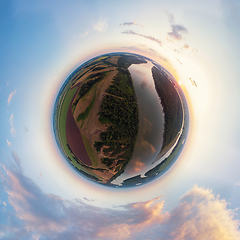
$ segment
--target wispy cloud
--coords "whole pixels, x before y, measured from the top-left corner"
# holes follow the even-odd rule
[[[23,174],[21,168],[8,164],[8,166],[0,166],[1,178],[1,183],[4,184],[8,202],[0,203],[0,207],[6,210],[2,211],[1,220],[1,236],[6,239],[79,239],[79,235],[83,239],[102,239],[106,240],[123,239],[142,239],[179,240],[184,239],[188,240],[193,239],[199,240],[212,238],[212,240],[227,239],[240,239],[239,229],[238,231],[239,224],[234,218],[234,212],[227,208],[227,202],[216,197],[210,190],[195,186],[179,200],[178,205],[169,212],[164,212],[164,202],[159,197],[149,201],[132,203],[122,206],[122,210],[96,207],[79,199],[72,201],[66,200],[54,195],[44,193],[34,182]],[[15,154],[14,159],[18,158]]]
[[[81,34],[81,37],[84,37],[88,35],[89,34],[89,30],[88,29],[85,33]]]
[[[171,26],[172,28],[172,32],[169,32],[168,35],[169,35],[177,40],[181,40],[182,39],[182,35],[183,33],[187,33],[188,32],[186,28],[180,25],[173,24]]]
[[[169,21],[171,26],[172,31],[168,33],[168,35],[177,40],[181,40],[182,38],[182,34],[187,33],[188,31],[186,27],[185,29],[185,27],[181,25],[175,24],[174,16],[172,14],[168,14]]]
[[[101,19],[97,21],[94,25],[94,30],[95,30],[99,32],[103,32],[108,28],[107,19]]]
[[[21,161],[16,151],[12,151],[12,156],[19,169],[21,170]]]
[[[119,25],[131,26],[134,25],[144,27],[143,25],[139,24],[135,21],[131,22],[125,22]]]
[[[7,138],[7,143],[10,148],[12,145],[13,144],[9,141],[8,140]]]
[[[9,96],[7,101],[8,105],[9,105],[12,100],[13,96],[16,94],[17,90],[14,90]]]
[[[161,45],[162,43],[160,40],[151,36],[138,33],[135,32],[131,30],[128,30],[121,33],[125,34],[134,35],[142,37],[150,40],[156,42]]]
[[[12,137],[14,137],[16,135],[16,131],[14,127],[13,120],[14,122],[14,117],[12,113],[9,119],[9,121],[11,128],[10,132],[11,132]]]

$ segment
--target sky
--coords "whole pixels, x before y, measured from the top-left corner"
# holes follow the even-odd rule
[[[0,239],[164,239],[177,240],[204,239],[225,240],[240,239],[240,147],[239,107],[240,97],[240,48],[239,44],[240,32],[240,2],[236,0],[181,0],[117,1],[55,0],[51,1],[43,0],[1,0],[0,5],[0,114]],[[177,161],[164,175],[146,185],[124,189],[114,189],[93,183],[78,175],[64,159],[56,144],[52,126],[53,107],[60,87],[74,69],[93,57],[110,52],[128,52],[140,54],[156,61],[163,66],[176,78],[185,94],[188,103],[190,123],[188,136],[183,150]]]

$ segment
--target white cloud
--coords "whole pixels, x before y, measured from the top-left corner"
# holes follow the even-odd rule
[[[11,128],[11,130],[10,130],[12,137],[15,137],[16,133],[16,131],[13,124],[14,117],[12,113],[9,120]]]
[[[8,146],[10,146],[11,148],[12,144],[10,141],[9,142],[7,138],[7,142]]]
[[[179,200],[179,204],[173,209],[169,213],[164,211],[164,202],[159,198],[144,202],[133,203],[122,206],[122,210],[96,207],[88,204],[78,199],[71,201],[65,200],[57,196],[46,194],[30,179],[22,174],[21,167],[10,164],[0,169],[2,180],[8,196],[8,202],[4,204],[10,207],[9,212],[3,211],[1,218],[8,219],[1,227],[1,232],[6,239],[33,239],[37,237],[40,239],[79,239],[79,235],[83,239],[134,239],[185,240],[195,239],[197,240],[208,239],[215,240],[240,239],[239,230],[238,231],[239,224],[234,218],[234,212],[227,208],[227,202],[218,198],[209,190],[195,186]],[[17,154],[13,152],[13,158],[19,160]]]
[[[184,239],[188,240],[193,239],[199,240],[206,239],[219,239],[223,240],[232,239],[240,239],[239,226],[239,222],[236,220],[234,220],[234,211],[227,208],[228,205],[226,201],[219,199],[219,197],[214,195],[209,189],[200,188],[195,185],[191,190],[180,199],[179,204],[176,208],[172,210],[170,215],[166,222],[168,225],[168,232],[167,236],[171,239],[177,240]]]
[[[16,94],[17,90],[14,90],[9,96],[7,101],[8,105],[9,105],[12,100],[13,96]]]
[[[98,20],[98,21],[94,26],[94,30],[95,30],[99,32],[103,32],[108,28],[107,19],[103,20],[104,19],[102,19]]]

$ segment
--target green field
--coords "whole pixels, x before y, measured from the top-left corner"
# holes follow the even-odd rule
[[[61,108],[61,110],[58,116],[58,128],[59,140],[61,144],[62,148],[62,149],[65,153],[66,157],[67,155],[69,159],[75,168],[82,172],[85,172],[85,174],[88,174],[88,170],[87,170],[74,159],[75,155],[70,151],[67,145],[66,130],[66,121],[68,109],[71,102],[78,88],[72,88],[74,89],[70,89],[61,96],[60,102],[62,103]],[[92,173],[92,177],[95,179],[97,176],[93,174]],[[68,89],[69,86],[65,87]],[[90,176],[91,175],[87,176],[90,177]]]
[[[79,114],[76,120],[76,121],[80,121],[80,120],[84,121],[88,116],[92,108],[96,98],[96,93],[97,87],[99,83],[97,83],[92,90],[93,92],[94,90],[94,96],[92,100],[88,106],[83,112]]]
[[[86,177],[104,185],[115,187],[120,187],[111,182],[124,173],[127,166],[132,159],[139,128],[138,103],[133,84],[133,80],[128,68],[132,64],[148,63],[149,59],[138,55],[122,53],[113,53],[92,59],[82,65],[73,72],[65,82],[60,91],[57,98],[54,111],[54,129],[58,144],[63,154],[73,168]],[[123,175],[122,187],[129,187],[144,184],[157,178],[169,169],[174,163],[181,152],[187,136],[188,127],[187,106],[184,100],[184,95],[179,91],[177,86],[164,68],[160,67],[152,62],[156,67],[152,67],[152,75],[155,85],[155,89],[159,97],[158,101],[161,102],[163,108],[164,120],[163,143],[160,152],[164,156],[171,149],[173,149],[168,157],[160,159],[158,163],[153,165],[149,164],[145,170],[145,176],[143,177],[137,172],[127,176]],[[87,153],[92,162],[89,166],[81,161],[83,155],[73,149],[79,149],[76,142],[67,142],[66,126],[67,116],[70,105],[72,112],[79,130]],[[75,95],[75,101],[71,105],[73,99]],[[182,129],[183,120],[184,124]]]
[[[66,121],[68,109],[71,102],[77,90],[77,88],[72,88],[74,89],[69,89],[63,98],[61,102],[62,102],[62,104],[59,116],[58,115],[59,120],[59,124],[58,128],[59,130],[59,135],[62,146],[66,154],[69,151],[67,147],[66,130]]]
[[[96,156],[94,151],[93,151],[89,140],[90,139],[86,138],[83,134],[82,137],[84,144],[85,147],[90,159],[91,159],[92,165],[92,167],[98,167],[98,161],[97,156]]]

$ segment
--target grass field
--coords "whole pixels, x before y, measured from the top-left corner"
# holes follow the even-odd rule
[[[92,108],[96,98],[96,88],[98,84],[98,82],[94,87],[93,92],[94,90],[94,95],[92,100],[88,106],[83,112],[79,114],[76,120],[78,121],[82,120],[82,121],[86,119],[88,116]]]
[[[95,151],[93,151],[90,143],[89,139],[87,138],[83,135],[82,134],[82,138],[87,152],[90,158],[92,163],[92,167],[98,167],[98,160],[96,154],[95,156]]]
[[[93,59],[87,62],[72,73],[62,88],[61,95],[59,92],[58,101],[59,105],[56,109],[56,135],[58,139],[58,145],[61,146],[61,150],[70,163],[73,168],[86,177],[103,184],[114,186],[111,182],[123,173],[126,167],[131,160],[136,138],[138,131],[138,107],[130,73],[127,68],[132,64],[138,64],[147,62],[144,59],[130,54],[120,54],[118,55],[108,55]],[[163,174],[176,160],[184,144],[187,133],[186,120],[180,139],[177,138],[182,125],[184,109],[185,105],[181,106],[181,98],[176,90],[163,71],[154,68],[152,73],[158,95],[161,96],[162,103],[165,116],[165,121],[163,143],[163,147],[171,147],[176,141],[177,143],[171,154],[162,162],[145,173],[146,178],[139,175],[125,180],[122,185],[127,187],[142,184]],[[70,128],[68,132],[68,126],[76,126],[72,124],[68,124],[67,120],[70,115],[69,107],[75,95],[76,106],[72,108],[73,112],[77,110],[73,115],[75,119],[78,129]],[[76,145],[78,138],[71,138],[66,132],[71,134],[78,133],[77,129],[81,134],[81,148]],[[89,157],[88,162],[84,162],[85,155]],[[82,91],[82,95],[76,94],[78,89]],[[106,76],[107,84],[102,81]],[[72,83],[76,86],[71,89]],[[104,90],[100,90],[103,84]],[[94,121],[96,115],[98,121]],[[108,81],[111,77],[112,82]],[[112,57],[116,57],[111,61]],[[89,162],[90,157],[91,165]]]
[[[69,90],[63,98],[62,100],[63,104],[62,103],[61,110],[59,116],[59,124],[58,128],[59,132],[59,136],[63,149],[65,152],[65,153],[69,152],[68,148],[67,147],[66,130],[66,119],[69,106],[77,90],[77,88],[72,88],[74,89],[69,89]]]
[[[81,113],[78,116],[76,120],[78,121],[82,121],[82,126],[84,122],[84,120],[86,120],[95,102],[96,98],[96,94],[97,88],[99,84],[99,82],[97,82],[92,88],[90,93],[93,95],[93,99],[92,100],[85,110]],[[90,158],[92,163],[92,167],[98,167],[98,160],[96,155],[91,146],[90,139],[89,141],[88,137],[84,136],[85,135],[81,133],[84,144],[85,147],[88,154]],[[86,98],[86,96],[83,96],[81,100],[84,102],[84,101]]]
[[[66,131],[66,119],[69,106],[78,88],[76,88],[70,89],[70,84],[68,84],[64,87],[67,89],[69,88],[68,92],[63,92],[61,96],[59,96],[60,107],[59,105],[59,107],[60,111],[57,116],[57,126],[58,140],[61,146],[62,151],[64,151],[66,157],[67,155],[68,159],[74,167],[78,170],[87,174],[89,174],[88,170],[87,170],[74,159],[74,154],[69,150],[67,146]],[[92,174],[93,178],[97,177],[96,175]]]

